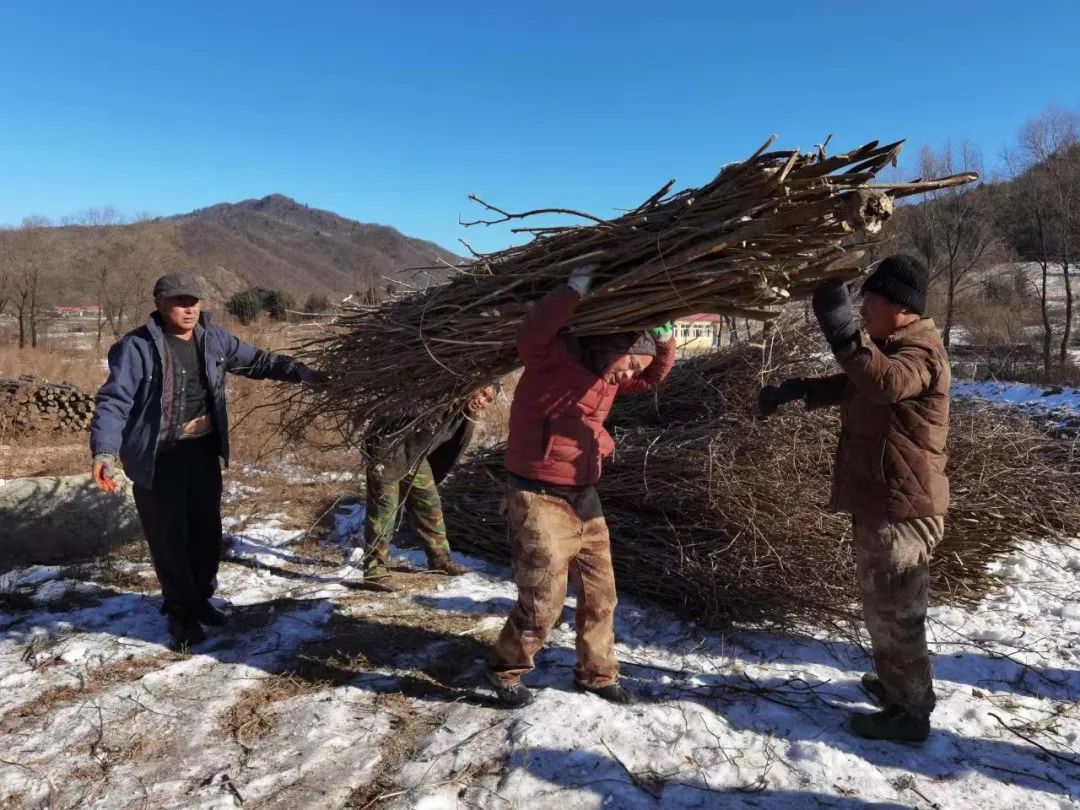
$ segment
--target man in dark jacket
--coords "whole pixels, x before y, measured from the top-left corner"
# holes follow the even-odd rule
[[[863,686],[886,707],[880,712],[852,717],[852,729],[862,737],[917,742],[926,739],[935,699],[925,632],[930,554],[942,537],[950,493],[945,472],[949,411],[950,365],[934,322],[924,316],[928,272],[917,259],[899,254],[885,259],[862,286],[863,332],[856,326],[846,284],[829,282],[814,294],[814,311],[844,373],[825,378],[789,380],[762,390],[760,401],[763,415],[772,414],[781,403],[803,399],[808,409],[841,405],[841,434],[834,471],[831,509],[853,515],[855,553],[866,624],[872,640],[875,671],[863,677]]]
[[[362,561],[364,581],[384,581],[389,574],[389,545],[393,536],[402,502],[417,535],[425,547],[429,569],[455,576],[467,573],[467,567],[451,559],[438,486],[471,443],[476,424],[474,419],[494,401],[495,387],[489,386],[475,392],[463,409],[442,420],[433,430],[414,430],[407,438],[392,442],[393,426],[384,424],[376,434],[388,438],[370,439],[366,444],[368,459],[367,478],[367,504]]]
[[[201,313],[201,292],[192,277],[175,273],[158,279],[153,291],[156,310],[145,325],[127,334],[109,350],[109,378],[98,393],[91,427],[92,477],[100,489],[110,493],[117,487],[112,477],[119,461],[133,484],[135,501],[161,588],[169,632],[181,646],[204,640],[202,624],[223,625],[225,617],[208,602],[216,587],[222,532],[220,508],[222,489],[220,458],[228,463],[229,443],[225,385],[226,372],[251,378],[314,383],[315,372],[290,357],[266,352],[242,342]]]
[[[521,706],[531,701],[531,692],[520,679],[534,668],[534,658],[561,614],[569,578],[574,582],[577,595],[576,625],[578,661],[573,676],[578,687],[615,703],[632,703],[632,697],[619,683],[619,670],[614,650],[614,616],[616,593],[607,526],[594,485],[600,479],[603,459],[612,453],[615,445],[603,424],[618,393],[650,392],[666,378],[676,359],[670,324],[656,330],[578,339],[562,331],[590,286],[591,275],[587,267],[572,272],[569,284],[549,293],[531,309],[518,331],[517,346],[524,370],[514,394],[505,462],[508,473],[506,510],[513,576],[519,596],[488,659],[487,675],[504,706]]]

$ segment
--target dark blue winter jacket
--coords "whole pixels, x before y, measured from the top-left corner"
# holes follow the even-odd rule
[[[127,334],[109,350],[109,378],[97,393],[90,438],[91,453],[119,456],[128,477],[138,485],[149,489],[153,484],[155,460],[159,451],[178,439],[180,406],[178,388],[174,383],[172,358],[166,348],[160,316],[155,313],[145,325]],[[252,378],[299,382],[305,367],[293,358],[264,351],[243,342],[223,328],[212,323],[204,312],[195,331],[195,339],[202,354],[212,403],[210,411],[214,421],[220,456],[228,463],[229,447],[225,378],[227,372]]]

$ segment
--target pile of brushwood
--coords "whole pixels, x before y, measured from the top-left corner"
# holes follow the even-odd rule
[[[736,622],[758,625],[844,625],[855,615],[858,598],[850,542],[850,519],[826,511],[839,422],[836,410],[806,413],[801,404],[789,405],[767,420],[756,418],[756,397],[762,383],[835,371],[825,345],[809,327],[790,325],[708,357],[679,363],[656,396],[622,396],[610,421],[617,447],[598,487],[612,535],[613,555],[620,589],[665,606],[707,626],[720,627]],[[1068,448],[1021,413],[973,401],[953,403],[949,447],[953,499],[944,541],[933,554],[933,600],[961,605],[979,599],[994,583],[986,565],[1026,538],[1080,534],[1080,476],[1068,457]],[[509,554],[500,508],[501,454],[496,451],[472,458],[444,486],[444,508],[453,544],[459,549],[506,562]]]
[[[329,374],[324,385],[283,390],[285,431],[295,438],[315,422],[349,445],[376,426],[392,440],[439,421],[479,386],[492,382],[518,366],[514,337],[529,303],[565,282],[573,267],[595,265],[595,283],[567,326],[574,335],[601,334],[648,327],[695,312],[725,313],[768,319],[777,305],[805,296],[825,278],[856,278],[869,260],[865,247],[881,230],[893,211],[894,198],[971,182],[973,173],[901,185],[872,182],[882,167],[894,162],[902,144],[872,144],[828,157],[823,146],[814,152],[768,151],[772,139],[745,161],[727,165],[704,187],[672,191],[673,181],[628,212],[610,220],[562,208],[510,213],[478,201],[494,216],[472,226],[556,216],[575,224],[515,229],[534,236],[528,244],[481,256],[457,269],[448,284],[403,295],[379,306],[350,306],[324,336],[298,348],[298,355]]]

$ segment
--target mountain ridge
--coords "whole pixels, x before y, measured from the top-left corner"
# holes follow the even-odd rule
[[[314,208],[276,192],[263,197],[216,204],[160,219],[176,226],[181,255],[194,266],[189,269],[202,277],[222,299],[249,286],[282,289],[300,299],[311,293],[336,297],[372,289],[381,298],[391,289],[401,285],[423,287],[445,280],[449,271],[418,271],[414,268],[457,264],[462,258],[432,242],[405,235],[392,226],[360,222],[323,209]]]

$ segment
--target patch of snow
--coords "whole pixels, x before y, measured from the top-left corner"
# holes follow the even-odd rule
[[[981,399],[992,403],[1048,412],[1062,410],[1075,414],[1080,414],[1080,390],[1069,388],[1048,388],[1024,383],[960,380],[952,384],[952,397],[969,397]]]
[[[32,597],[35,602],[50,602],[59,599],[68,593],[72,583],[64,580],[53,580],[46,583],[36,590]]]
[[[13,591],[17,589],[26,587],[57,579],[62,576],[63,568],[58,566],[34,565],[26,568],[11,570],[0,575],[0,593]]]
[[[658,611],[623,600],[618,609],[617,648],[626,684],[652,698],[631,707],[615,707],[571,691],[574,631],[561,624],[537,669],[526,680],[537,689],[535,702],[485,734],[479,718],[467,723],[463,711],[452,716],[453,733],[433,733],[415,762],[402,769],[401,788],[412,790],[392,807],[452,806],[460,786],[440,787],[439,781],[486,757],[507,759],[498,776],[474,782],[475,792],[462,795],[484,807],[489,790],[510,806],[584,808],[602,807],[858,807],[867,802],[988,808],[1080,806],[1080,761],[1073,742],[1080,733],[1080,670],[1080,623],[1069,610],[1078,592],[1074,548],[1031,544],[999,563],[999,574],[1010,578],[1010,592],[993,595],[973,610],[935,606],[930,623],[939,698],[932,737],[921,749],[858,740],[844,728],[848,712],[872,709],[857,680],[870,663],[862,649],[846,640],[817,633],[796,637],[746,631],[729,636],[700,633]],[[477,573],[451,581],[438,594],[415,597],[431,607],[488,614],[499,624],[512,602],[514,589]],[[1041,743],[1078,763],[1076,768],[1049,759],[1002,726],[994,714],[1013,727],[1053,722],[1054,732]],[[477,732],[483,737],[459,750],[453,748]]]
[[[226,487],[223,493],[226,500],[240,498],[238,497],[256,495],[263,491],[261,488],[241,483],[237,481],[230,481]]]
[[[333,538],[339,542],[351,541],[363,537],[364,527],[366,520],[366,505],[362,503],[340,506],[334,514],[334,527]]]
[[[860,741],[844,727],[849,713],[873,709],[858,680],[871,663],[856,639],[818,632],[789,635],[760,631],[706,632],[657,608],[623,598],[616,611],[616,647],[626,685],[645,699],[633,706],[614,706],[573,689],[574,633],[571,621],[560,621],[527,681],[537,692],[533,705],[512,712],[493,708],[484,685],[482,655],[515,601],[507,567],[462,557],[473,571],[393,594],[367,594],[342,583],[328,563],[304,556],[278,518],[237,531],[219,576],[219,594],[232,602],[233,627],[217,630],[185,656],[170,655],[156,596],[121,592],[82,607],[0,612],[0,713],[7,732],[0,770],[0,799],[12,794],[26,805],[124,806],[184,803],[206,807],[251,806],[342,807],[354,789],[370,783],[390,750],[405,751],[402,762],[390,761],[380,806],[407,808],[742,808],[893,807],[1080,808],[1080,547],[1029,542],[994,565],[1009,586],[972,608],[933,606],[929,623],[939,698],[931,740],[919,747]],[[364,671],[329,681],[320,669],[301,693],[240,712],[240,701],[268,677],[293,671],[314,643],[324,643],[335,667],[357,654]],[[36,567],[4,575],[20,587],[79,589],[54,568]],[[420,744],[382,746],[419,717]],[[424,566],[422,550],[402,551],[411,565]]]
[[[299,485],[325,483],[338,483],[349,482],[357,480],[357,474],[350,472],[327,471],[312,475],[305,472],[297,472],[286,475],[286,481],[291,485]]]

